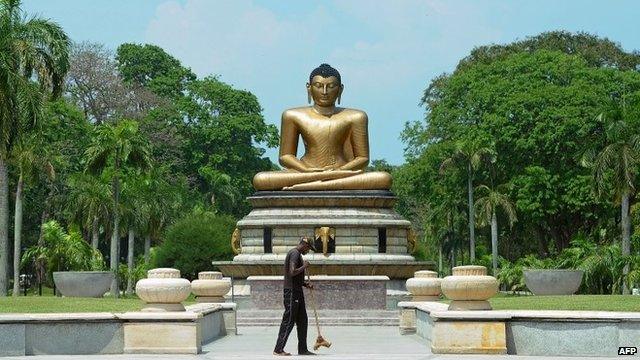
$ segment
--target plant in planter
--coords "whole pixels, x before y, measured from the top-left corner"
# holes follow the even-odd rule
[[[65,296],[76,297],[101,297],[108,289],[115,274],[104,270],[104,262],[100,253],[89,245],[82,237],[78,230],[72,229],[68,233],[55,221],[50,221],[42,225],[42,242],[26,250],[21,259],[22,266],[32,263],[42,263],[46,272],[46,279],[53,282],[58,290]]]
[[[584,271],[574,269],[575,263],[566,261],[568,258],[562,255],[555,259],[548,258],[541,260],[531,256],[524,257],[525,262],[523,269],[523,277],[526,287],[535,295],[571,295],[578,291],[582,282]]]

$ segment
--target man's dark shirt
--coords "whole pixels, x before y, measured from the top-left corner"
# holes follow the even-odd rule
[[[294,291],[301,291],[304,283],[304,271],[292,277],[289,272],[303,266],[303,262],[302,255],[298,249],[294,248],[288,252],[285,259],[284,270],[284,289],[291,289]],[[294,266],[295,265],[294,269],[290,269],[292,262]]]

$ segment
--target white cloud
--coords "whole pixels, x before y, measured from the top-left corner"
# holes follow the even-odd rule
[[[249,0],[219,1],[187,0],[183,3],[169,1],[159,6],[147,30],[146,39],[161,46],[179,58],[200,75],[221,74],[223,80],[254,92],[262,102],[268,122],[279,123],[279,113],[285,108],[298,105],[305,100],[304,84],[308,72],[321,62],[329,62],[341,71],[346,82],[345,105],[363,108],[373,120],[371,128],[373,158],[385,157],[396,163],[402,159],[402,143],[397,139],[405,121],[419,119],[423,111],[417,107],[418,100],[429,79],[443,71],[452,70],[458,59],[467,54],[473,45],[494,40],[499,35],[483,23],[482,12],[474,2],[453,2],[436,0],[376,1],[359,0],[324,3],[294,13],[275,11]]]

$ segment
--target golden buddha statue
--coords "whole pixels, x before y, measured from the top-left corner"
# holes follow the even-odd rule
[[[340,105],[340,98],[344,88],[339,72],[326,63],[311,71],[307,88],[309,102],[313,99],[313,106],[295,108],[284,111],[282,115],[279,162],[287,170],[262,172],[255,175],[252,182],[256,190],[389,190],[392,180],[390,174],[383,172],[364,172],[369,162],[368,119],[366,113],[360,110],[336,107],[336,100]],[[305,153],[300,159],[296,158],[299,136],[301,136],[305,147]]]

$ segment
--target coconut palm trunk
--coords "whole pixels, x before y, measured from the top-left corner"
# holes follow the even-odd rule
[[[99,226],[98,219],[96,218],[95,217],[92,223],[92,239],[91,244],[93,249],[97,251],[99,244]]]
[[[118,207],[120,194],[119,193],[119,183],[116,169],[116,174],[113,179],[113,217],[113,231],[110,244],[110,270],[115,274],[111,287],[111,292],[114,297],[119,297],[118,269],[119,257],[118,247],[119,239],[119,218]]]
[[[622,194],[621,205],[621,219],[622,241],[622,246],[621,248],[623,257],[628,257],[630,254],[630,230],[629,207],[629,200],[630,196],[629,192],[625,192]],[[629,294],[629,290],[626,278],[629,272],[629,265],[627,261],[623,269],[623,273],[622,294]]]
[[[497,276],[498,262],[498,227],[497,218],[495,209],[492,214],[491,223],[491,236],[492,252],[492,256],[493,276]]]
[[[0,156],[0,296],[7,296],[8,264],[8,212],[9,214],[8,203],[8,174],[6,161],[7,160]]]
[[[19,280],[20,272],[21,244],[21,232],[23,215],[22,206],[23,202],[22,198],[24,181],[22,173],[21,173],[18,180],[16,190],[14,225],[14,248],[13,271],[13,277],[14,281],[13,288],[13,296],[16,297],[20,294],[20,284]]]
[[[468,171],[468,205],[469,223],[470,245],[470,261],[471,263],[475,262],[475,215],[473,195],[473,171],[471,162],[469,160],[467,169]]]
[[[145,263],[149,263],[150,259],[150,251],[151,241],[151,237],[148,233],[145,237],[144,248],[144,257]]]
[[[126,294],[129,295],[133,294],[133,277],[132,277],[134,265],[134,251],[135,233],[133,229],[129,229],[128,234],[127,258],[127,264],[128,270],[127,283]]]

